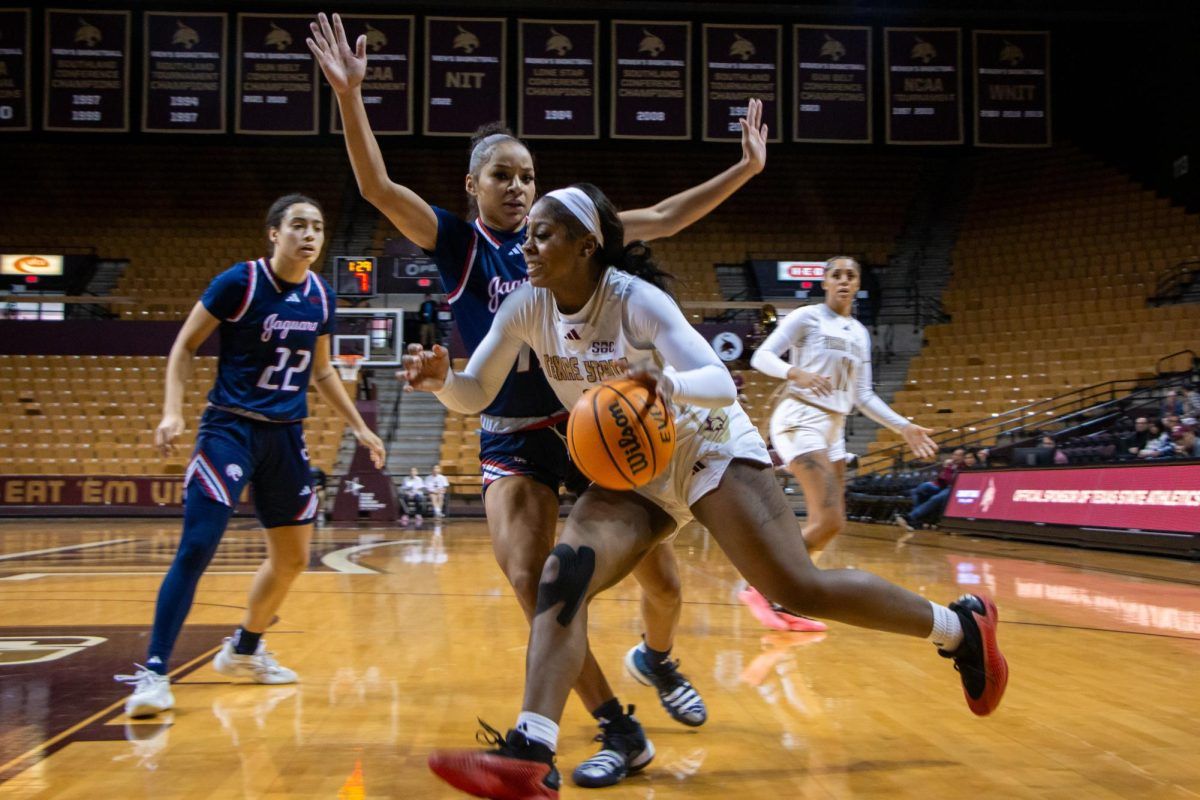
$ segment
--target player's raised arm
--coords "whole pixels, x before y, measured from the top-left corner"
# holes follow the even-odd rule
[[[332,15],[332,22],[321,12],[316,22],[309,23],[312,36],[305,40],[337,98],[342,117],[345,141],[360,193],[391,221],[403,235],[420,247],[431,251],[437,244],[437,219],[430,205],[416,193],[390,179],[380,150],[370,127],[361,93],[367,62],[365,36],[359,36],[352,49],[339,14]]]
[[[174,441],[186,430],[182,412],[183,396],[192,373],[193,360],[200,346],[219,327],[220,321],[207,310],[202,303],[198,302],[194,306],[176,338],[169,355],[166,373],[163,416],[155,431],[155,444],[166,458],[174,453]]]
[[[734,165],[705,182],[664,199],[653,206],[621,212],[619,216],[624,227],[626,242],[664,238],[675,234],[707,215],[746,183],[765,168],[768,126],[762,123],[762,102],[758,99],[750,99],[746,117],[740,119],[742,152],[741,159]]]

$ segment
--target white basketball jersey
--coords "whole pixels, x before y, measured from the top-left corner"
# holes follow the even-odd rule
[[[833,387],[832,394],[818,396],[810,390],[790,385],[789,392],[805,401],[834,412],[849,414],[854,410],[861,377],[869,381],[871,350],[870,336],[865,327],[853,317],[841,316],[822,303],[797,309],[786,316],[762,346],[781,356],[784,348],[790,348],[790,363],[804,371],[822,375],[829,379]]]

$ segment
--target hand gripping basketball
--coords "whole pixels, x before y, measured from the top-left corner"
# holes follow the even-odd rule
[[[675,425],[670,406],[659,394],[635,379],[625,378],[609,381],[585,393],[572,410],[568,424],[567,437],[570,456],[582,473],[599,486],[615,490],[627,490],[644,486],[665,471],[673,454],[675,442]]]

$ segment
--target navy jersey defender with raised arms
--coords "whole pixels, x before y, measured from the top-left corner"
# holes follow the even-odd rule
[[[208,399],[211,406],[253,418],[277,422],[299,421],[307,417],[307,392],[317,337],[333,333],[335,300],[331,287],[319,276],[309,271],[301,284],[287,284],[274,273],[267,258],[237,264],[216,277],[200,299],[206,310],[221,321],[219,371]]]

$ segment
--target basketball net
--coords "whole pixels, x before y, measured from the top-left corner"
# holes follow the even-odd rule
[[[352,382],[356,381],[361,365],[363,356],[347,354],[337,356],[335,360],[336,364],[341,380],[345,382]]]

